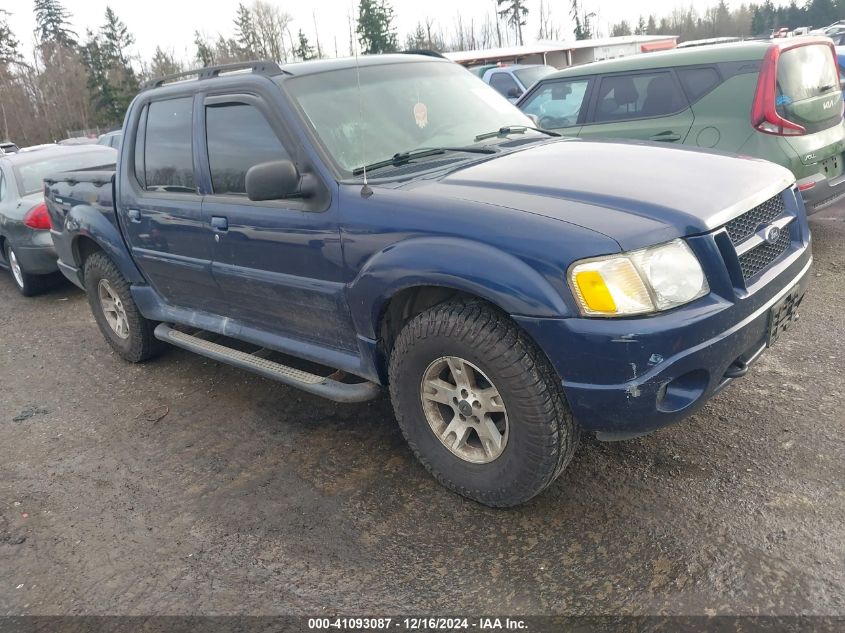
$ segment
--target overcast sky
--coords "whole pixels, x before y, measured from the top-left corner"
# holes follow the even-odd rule
[[[187,60],[194,56],[193,33],[195,29],[213,36],[220,33],[227,37],[233,35],[233,21],[238,0],[70,0],[63,0],[62,4],[72,13],[72,21],[78,34],[83,38],[86,29],[96,30],[102,23],[107,3],[128,26],[136,39],[136,53],[149,60],[157,45],[173,50],[177,56]],[[269,0],[293,16],[293,33],[301,27],[314,44],[315,14],[323,53],[334,55],[335,37],[340,55],[348,52],[348,33],[347,18],[358,0]],[[465,23],[472,17],[482,22],[486,14],[492,15],[496,0],[392,0],[400,40],[427,16],[434,17],[446,32],[452,33],[459,7]],[[718,0],[644,0],[640,3],[629,0],[582,0],[582,5],[598,14],[600,28],[606,32],[610,23],[625,19],[635,23],[639,14],[667,14],[677,7],[695,6],[700,12]],[[12,13],[10,25],[27,52],[31,50],[35,24],[32,10],[33,0],[0,0],[0,7]],[[572,37],[568,8],[571,0],[544,0],[545,4],[552,6],[552,15],[567,39]],[[527,5],[530,10],[527,27],[524,31],[526,43],[536,39],[540,0],[528,0]]]

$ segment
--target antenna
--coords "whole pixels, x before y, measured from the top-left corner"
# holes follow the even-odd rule
[[[359,108],[359,119],[361,146],[361,161],[363,172],[363,185],[360,193],[363,198],[367,198],[373,195],[373,191],[368,184],[365,153],[364,115],[363,108],[363,98],[361,89],[360,74],[360,68],[358,56],[358,44],[356,41],[354,47],[355,59],[356,77],[358,94]]]

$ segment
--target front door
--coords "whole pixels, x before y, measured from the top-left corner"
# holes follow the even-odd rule
[[[342,270],[342,256],[336,209],[327,195],[318,200],[297,198],[257,202],[249,200],[245,191],[245,176],[250,167],[261,163],[288,159],[303,168],[297,157],[300,148],[285,133],[279,110],[260,97],[251,95],[218,95],[206,98],[204,108],[210,193],[204,198],[203,211],[209,218],[214,232],[213,273],[221,289],[227,315],[247,325],[306,342],[343,350],[358,350],[346,301]]]
[[[211,273],[212,231],[202,209],[202,197],[198,194],[193,158],[193,96],[151,102],[144,107],[138,122],[133,143],[135,173],[123,180],[132,183],[121,190],[118,213],[134,259],[149,282],[167,303],[176,306],[214,312],[219,292]]]

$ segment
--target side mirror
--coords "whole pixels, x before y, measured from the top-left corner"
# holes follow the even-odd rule
[[[300,193],[300,184],[301,180],[299,172],[293,162],[289,160],[281,160],[256,164],[246,172],[245,181],[245,187],[248,198],[253,201],[259,201],[283,199]]]
[[[513,87],[508,90],[507,97],[510,98],[518,98],[524,93],[517,87]]]

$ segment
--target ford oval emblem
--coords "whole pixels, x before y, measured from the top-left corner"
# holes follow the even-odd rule
[[[773,245],[777,243],[780,237],[781,233],[781,229],[777,226],[773,225],[769,225],[764,229],[763,236],[765,240],[768,244]]]

